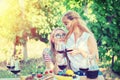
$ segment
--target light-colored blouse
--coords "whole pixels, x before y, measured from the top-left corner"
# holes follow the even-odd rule
[[[81,36],[81,37],[78,38],[75,44],[74,34],[72,33],[68,40],[67,39],[66,48],[69,49],[77,48],[81,48],[87,53],[85,54],[90,54],[87,43],[88,39],[90,36],[90,34],[86,32],[83,32]],[[87,66],[86,62],[88,61],[80,54],[72,55],[68,52],[67,54],[70,61],[70,66],[74,72],[79,71],[80,66],[81,67],[83,67]]]

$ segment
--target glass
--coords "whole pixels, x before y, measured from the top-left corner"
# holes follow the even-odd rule
[[[67,60],[64,56],[64,58],[59,60],[58,65],[59,69],[63,70],[62,71],[62,74],[65,74],[65,69],[67,66]]]
[[[57,52],[62,54],[63,52],[65,56],[67,53],[67,52],[73,51],[71,50],[73,49],[68,49],[66,48],[66,44],[63,42],[59,42],[58,44],[57,42],[56,49]]]
[[[14,62],[15,66],[15,68],[10,70],[15,76],[16,77],[17,77],[19,72],[21,71],[20,68],[19,60],[16,59]]]
[[[88,58],[84,58],[83,60],[83,64],[80,66],[79,70],[83,72],[83,76],[85,76],[87,71],[89,70],[89,67]]]
[[[56,49],[58,53],[64,53],[66,48],[66,46],[64,42],[59,42],[58,44],[57,42]]]
[[[16,78],[18,74],[21,70],[19,69],[20,70],[16,70],[15,69],[11,70],[12,74],[13,72]]]
[[[99,68],[96,61],[96,55],[90,55],[88,56],[89,64],[89,70],[87,72],[87,76],[86,74],[87,78],[93,79],[96,79],[98,76]]]
[[[14,60],[13,56],[8,62],[7,60],[7,64],[6,67],[10,70],[15,68]]]
[[[7,68],[10,70],[15,68],[15,66],[7,65]]]

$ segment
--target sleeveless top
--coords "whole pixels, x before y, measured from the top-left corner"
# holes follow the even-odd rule
[[[76,47],[77,48],[81,48],[87,53],[85,54],[90,54],[87,44],[88,39],[90,35],[89,33],[85,32],[83,32],[81,36],[81,37],[78,38],[75,44],[74,34],[72,33],[68,40],[67,39],[66,47],[67,49],[71,49]],[[85,66],[86,64],[86,60],[81,54],[71,55],[68,51],[67,55],[70,61],[70,66],[71,68],[74,72],[79,71],[79,68]]]

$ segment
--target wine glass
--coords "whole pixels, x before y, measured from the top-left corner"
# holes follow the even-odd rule
[[[15,68],[10,70],[15,76],[16,78],[18,74],[21,70],[20,69],[20,67],[19,60],[15,60],[14,62],[15,66]]]
[[[16,78],[18,74],[18,73],[22,70],[18,69],[19,70],[12,69],[11,71],[15,76]]]
[[[83,76],[85,76],[87,71],[89,70],[89,68],[88,59],[86,58],[83,59],[83,63],[80,67],[79,70],[83,72]]]
[[[10,70],[15,68],[15,66],[7,65],[7,68]]]
[[[6,67],[10,70],[15,68],[14,59],[12,57],[8,62],[7,60],[7,64]]]
[[[58,63],[59,70],[60,68],[62,70],[62,74],[66,73],[65,72],[65,68],[67,67],[67,60],[64,56],[64,58],[60,59]]]
[[[57,52],[63,54],[61,53],[65,53],[66,46],[64,42],[59,42],[58,44],[57,42],[56,48]]]

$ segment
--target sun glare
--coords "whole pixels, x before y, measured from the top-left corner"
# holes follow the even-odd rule
[[[4,0],[0,0],[0,16],[2,16],[9,8],[9,4]]]

